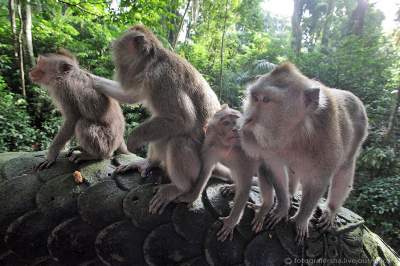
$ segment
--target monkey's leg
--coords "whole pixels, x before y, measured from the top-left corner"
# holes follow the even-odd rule
[[[138,170],[142,177],[143,177],[147,176],[150,170],[151,169],[155,167],[159,167],[160,163],[157,161],[153,161],[147,158],[143,159],[142,158],[136,160],[131,163],[126,165],[122,165],[116,168],[115,173],[117,174],[121,174],[125,173],[129,171],[134,171]]]
[[[74,129],[77,122],[75,117],[66,117],[66,118],[62,126],[53,141],[49,149],[49,151],[47,155],[47,159],[43,162],[37,165],[34,170],[39,171],[45,169],[49,167],[55,162],[57,157],[59,153],[67,142],[73,135],[74,133]]]
[[[291,169],[288,169],[289,179],[289,190],[290,196],[294,196],[298,189],[299,183],[299,179]]]
[[[232,180],[231,171],[227,167],[220,163],[217,163],[214,168],[212,174],[213,175],[220,177],[221,177],[225,180],[223,181],[228,181],[232,182]]]
[[[78,146],[76,146],[69,148],[69,150],[67,152],[66,157],[70,157],[74,152],[75,151],[81,151],[83,150],[82,147]]]
[[[182,194],[190,191],[196,182],[201,169],[201,161],[199,157],[198,146],[190,137],[177,137],[170,140],[167,145],[166,162],[166,168],[172,184],[162,185],[151,201],[149,209],[150,213],[161,213],[168,204]]]
[[[299,209],[294,216],[289,219],[295,223],[297,233],[296,238],[296,243],[301,244],[303,243],[304,239],[308,237],[308,229],[309,221],[316,206],[319,200],[323,195],[328,183],[320,177],[315,177],[313,178],[309,177],[306,183],[302,183],[302,197]]]
[[[252,222],[252,230],[257,233],[261,231],[263,227],[266,216],[271,209],[273,205],[274,201],[274,193],[273,186],[270,180],[268,180],[268,177],[259,175],[259,185],[261,192],[262,198],[262,202],[261,206],[257,206],[253,204],[251,206],[255,212],[254,218]]]
[[[288,214],[290,207],[289,184],[289,180],[288,171],[286,166],[278,162],[268,162],[268,165],[271,171],[271,175],[270,180],[274,187],[277,199],[277,204],[271,212],[268,218],[267,217],[266,227],[270,229],[274,227],[277,223],[283,219],[288,220]]]
[[[160,141],[158,142],[153,142],[149,143],[148,148],[147,158],[143,159],[138,159],[127,165],[122,165],[118,167],[115,171],[116,174],[121,174],[130,171],[134,171],[138,170],[142,177],[146,177],[149,173],[152,168],[157,167],[162,167],[160,162],[164,160],[164,151],[166,147],[165,141]]]
[[[338,171],[333,178],[329,189],[327,203],[323,211],[318,223],[318,227],[324,230],[331,228],[334,224],[336,213],[339,208],[343,205],[348,195],[352,189],[355,167],[355,160],[350,161],[352,162],[347,163],[343,166]]]

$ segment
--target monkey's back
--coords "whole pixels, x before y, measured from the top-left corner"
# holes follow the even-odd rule
[[[64,116],[64,118],[73,115],[77,121],[75,127],[75,134],[81,146],[85,148],[89,153],[96,154],[101,154],[105,157],[107,157],[120,146],[123,141],[123,137],[125,128],[125,122],[123,114],[118,102],[111,98],[97,92],[93,87],[93,82],[87,71],[80,70],[75,70],[62,80],[58,80],[57,85],[54,89],[50,89],[49,92]]]
[[[346,157],[353,157],[358,150],[360,146],[367,136],[368,124],[368,119],[365,108],[361,100],[351,92],[343,90],[328,88],[330,94],[334,97],[337,110],[338,118],[338,123],[339,131],[343,146],[345,150]]]
[[[167,69],[169,69],[171,73],[165,73],[168,77],[173,77],[175,82],[178,84],[178,88],[183,90],[188,95],[196,109],[197,120],[202,127],[206,124],[207,120],[211,118],[217,110],[218,111],[221,107],[219,101],[215,93],[201,74],[185,59],[165,49],[162,51],[167,59],[164,63],[169,65]]]

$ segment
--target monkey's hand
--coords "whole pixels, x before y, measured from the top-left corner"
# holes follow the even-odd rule
[[[222,242],[229,238],[230,242],[233,238],[233,235],[234,229],[237,223],[237,220],[230,216],[226,217],[223,217],[219,219],[223,222],[223,225],[219,231],[217,233],[217,240]]]
[[[278,205],[271,211],[266,223],[266,228],[271,229],[272,229],[282,220],[288,221],[288,217],[289,207],[283,207],[279,205],[279,202]]]
[[[35,166],[34,170],[36,171],[40,171],[48,168],[54,164],[56,160],[56,158],[49,158]]]
[[[256,233],[260,232],[263,229],[264,221],[267,215],[271,208],[271,204],[263,204],[260,206],[253,203],[248,203],[248,207],[254,210],[255,214],[253,219],[252,222],[252,230]]]
[[[295,241],[298,245],[302,245],[303,244],[305,239],[309,237],[309,233],[308,226],[309,223],[308,220],[300,219],[295,214],[295,216],[290,218],[290,222],[294,223],[296,228],[296,237]]]
[[[324,231],[328,230],[334,226],[335,218],[336,214],[327,207],[322,212],[322,214],[318,221],[317,226],[317,227],[323,231]]]
[[[231,185],[226,185],[222,187],[221,187],[220,191],[221,193],[224,197],[228,197],[234,195],[235,193],[235,184],[229,184]]]

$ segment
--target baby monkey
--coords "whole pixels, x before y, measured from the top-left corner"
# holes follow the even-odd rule
[[[29,73],[30,77],[33,82],[46,88],[55,103],[62,114],[64,121],[58,133],[54,139],[49,149],[47,159],[43,162],[36,166],[36,170],[41,170],[49,167],[53,164],[66,143],[69,140],[75,135],[79,143],[80,147],[81,153],[73,154],[70,155],[70,160],[76,163],[81,161],[110,158],[117,149],[121,153],[128,153],[123,137],[125,125],[124,117],[118,102],[113,99],[95,91],[93,77],[87,72],[81,69],[75,57],[65,50],[61,50],[59,53],[42,55],[38,57],[37,64]]]
[[[223,241],[228,238],[233,239],[233,230],[240,220],[248,199],[253,175],[258,172],[260,185],[261,190],[263,194],[263,204],[256,207],[259,208],[253,222],[253,230],[257,232],[261,230],[265,216],[273,202],[273,188],[263,174],[264,172],[260,166],[260,162],[247,156],[241,148],[239,130],[237,121],[241,116],[240,112],[223,105],[221,110],[215,113],[207,125],[205,139],[201,151],[201,157],[203,164],[199,177],[193,189],[189,192],[179,197],[178,201],[191,203],[197,199],[205,187],[212,173],[213,168],[220,162],[231,170],[231,175],[234,182],[235,191],[234,204],[229,216],[222,218],[223,224],[222,228],[218,231],[217,236],[219,241]]]

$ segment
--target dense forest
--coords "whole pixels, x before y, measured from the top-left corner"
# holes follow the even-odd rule
[[[359,159],[354,190],[345,205],[364,217],[369,227],[379,234],[396,250],[400,250],[400,158],[398,154],[400,147],[400,89],[400,9],[398,13],[399,30],[389,34],[382,29],[383,13],[376,8],[372,0],[293,0],[293,14],[290,20],[275,16],[262,9],[263,0],[113,0],[0,0],[0,151],[26,151],[46,149],[60,126],[61,117],[51,102],[46,90],[32,84],[27,74],[38,54],[52,52],[61,47],[67,48],[75,54],[83,67],[96,74],[111,79],[113,75],[113,65],[110,52],[110,42],[133,24],[144,24],[156,33],[165,46],[179,54],[190,62],[201,72],[222,101],[240,109],[242,97],[247,84],[258,76],[271,70],[275,65],[285,61],[293,61],[306,75],[332,87],[351,91],[361,98],[367,108],[370,126],[369,135]],[[148,116],[142,107],[125,105],[123,109],[127,122],[128,132]]]

